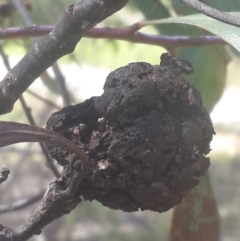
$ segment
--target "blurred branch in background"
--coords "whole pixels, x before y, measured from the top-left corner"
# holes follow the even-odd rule
[[[0,205],[0,214],[6,213],[8,212],[17,211],[22,209],[28,207],[28,206],[33,204],[41,199],[46,191],[47,190],[42,190],[44,191],[41,191],[37,194],[27,199],[20,200],[15,202],[15,203],[3,205]]]
[[[4,114],[5,113],[11,112],[16,101],[20,96],[33,82],[42,72],[56,62],[61,56],[71,53],[86,31],[94,26],[98,23],[123,7],[129,1],[125,0],[119,0],[114,2],[114,4],[110,1],[105,0],[104,2],[93,1],[91,4],[87,4],[83,1],[70,6],[65,13],[62,19],[51,33],[38,41],[35,45],[13,69],[12,68],[2,81],[0,86],[1,90],[0,94],[1,106],[0,113]],[[99,12],[95,14],[94,7],[99,8]],[[80,29],[79,23],[83,23]],[[42,55],[39,55],[40,51]]]
[[[55,78],[58,84],[59,90],[60,90],[63,101],[64,106],[69,106],[71,103],[69,94],[66,86],[65,79],[57,63],[58,62],[55,62],[52,67],[52,69],[55,75]],[[25,22],[26,26],[30,26],[35,25],[33,21],[22,0],[10,0],[14,6],[16,10]],[[38,40],[39,42],[39,39],[35,37],[34,41],[36,44]]]
[[[45,145],[44,144],[40,142],[39,144],[44,156],[45,156],[46,160],[46,161],[48,164],[48,166],[52,171],[56,177],[60,177],[60,174],[55,165],[53,161],[53,160],[48,153],[48,152]],[[25,101],[23,96],[20,96],[20,102],[24,111],[25,114],[28,120],[31,125],[36,125],[36,123],[32,115],[31,110],[27,105]],[[0,43],[0,54],[6,67],[9,72],[11,70],[10,65],[8,59],[8,58],[5,54],[1,45]]]
[[[47,105],[48,105],[58,110],[62,109],[61,108],[61,107],[49,100],[43,97],[32,91],[28,89],[26,92],[38,99]]]

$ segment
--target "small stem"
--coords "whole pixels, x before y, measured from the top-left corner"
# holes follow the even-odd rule
[[[46,99],[34,92],[29,89],[26,91],[26,92],[38,99],[45,103],[46,104],[53,107],[53,108],[57,108],[55,109],[59,110],[62,108],[51,101],[47,99]]]
[[[58,170],[54,164],[53,160],[50,156],[45,145],[43,143],[39,142],[40,147],[46,159],[48,166],[54,174],[56,177],[60,177],[60,174]],[[20,100],[22,106],[25,114],[26,115],[28,120],[31,125],[36,125],[36,123],[31,113],[31,109],[28,107],[25,101],[23,96],[20,96],[19,100]]]
[[[52,65],[52,69],[54,73],[56,81],[57,81],[62,98],[64,106],[69,106],[71,103],[69,93],[67,89],[66,84],[65,78],[60,70],[58,65],[57,62]]]
[[[181,47],[186,46],[184,47],[200,46],[220,44],[222,45],[227,43],[217,36],[210,35],[194,36],[175,36],[159,35],[155,35],[139,32],[132,32],[125,28],[106,28],[94,28],[86,32],[87,33],[83,36],[88,38],[105,39],[111,39],[122,40],[130,42],[159,46],[168,48],[171,47]],[[53,30],[54,26],[31,26],[33,27],[15,28],[11,28],[0,30],[0,39],[16,38],[20,38],[38,36],[42,36],[47,34]]]

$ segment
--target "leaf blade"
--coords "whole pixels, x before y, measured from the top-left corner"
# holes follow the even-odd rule
[[[193,14],[195,15],[191,15],[180,17],[173,17],[165,19],[150,21],[145,22],[146,25],[167,24],[185,24],[190,25],[206,30],[211,33],[221,38],[225,41],[231,45],[240,52],[240,28],[223,23],[209,17],[202,14]],[[240,17],[240,12],[232,12],[228,14],[230,14],[234,16]]]

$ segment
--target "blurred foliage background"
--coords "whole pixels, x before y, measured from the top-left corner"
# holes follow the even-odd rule
[[[113,40],[83,38],[76,48],[75,52],[59,60],[60,68],[65,78],[70,96],[73,104],[78,103],[91,96],[101,94],[105,78],[110,71],[131,62],[145,61],[154,64],[159,64],[161,53],[170,51],[180,58],[189,60],[195,68],[194,74],[184,77],[201,92],[205,107],[211,112],[215,128],[217,134],[212,145],[210,175],[221,219],[221,229],[220,240],[237,241],[240,236],[240,206],[240,191],[239,186],[240,178],[238,174],[240,169],[239,146],[240,140],[239,136],[240,128],[237,97],[240,92],[239,75],[240,58],[239,53],[230,46],[224,45],[201,47],[190,47],[166,49],[160,47]],[[148,212],[125,213],[108,209],[95,202],[83,202],[70,215],[60,218],[44,229],[42,235],[33,238],[30,240],[67,240],[71,241],[80,240],[88,241],[113,240],[141,241],[146,240],[168,240],[173,210],[163,214]],[[7,167],[12,171],[9,180],[0,186],[0,206],[24,199],[38,193],[48,187],[48,183],[55,179],[51,171],[44,165],[45,161],[38,144],[26,143],[0,149],[1,167]],[[140,21],[158,19],[197,13],[176,0],[131,0],[127,7],[103,22],[98,26],[124,27]],[[44,126],[49,115],[63,106],[58,84],[51,69],[50,69],[30,87],[31,91],[58,105],[54,107],[26,92],[24,96],[38,126]],[[31,6],[29,13],[36,25],[55,25],[60,19],[64,11],[73,2],[68,0],[43,1],[23,1]],[[141,31],[153,34],[172,35],[197,35],[206,34],[206,31],[195,27],[175,24],[150,26]],[[8,56],[12,67],[33,44],[32,39],[10,39],[1,41],[2,48]],[[7,226],[16,227],[36,208],[37,203],[21,210],[0,215],[1,223]],[[220,10],[227,11],[240,11],[240,2],[233,0],[210,0],[203,1]],[[14,26],[24,26],[24,22],[16,11],[12,11],[8,16],[0,15],[0,24],[2,28]],[[4,116],[0,116],[0,120],[18,121],[28,123],[19,102],[17,103],[13,112]],[[0,59],[1,79],[6,73],[4,65]],[[8,0],[0,0],[0,6],[8,4]],[[221,101],[217,104],[221,97]]]

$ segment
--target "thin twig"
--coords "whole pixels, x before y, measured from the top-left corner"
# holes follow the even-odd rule
[[[47,162],[48,166],[52,172],[53,172],[56,177],[60,177],[60,174],[54,163],[53,159],[50,156],[45,145],[41,142],[39,142],[40,147],[46,159],[46,164]],[[36,125],[35,121],[31,113],[31,110],[27,105],[23,97],[24,96],[20,96],[19,100],[20,100],[22,106],[25,114],[26,115],[28,120],[31,125]]]
[[[34,92],[29,89],[26,91],[26,92],[38,99],[45,103],[46,104],[53,107],[54,108],[58,109],[59,111],[61,108],[61,107],[49,100],[41,96]]]
[[[130,42],[138,43],[163,47],[168,48],[175,47],[173,48],[180,47],[205,46],[206,45],[214,45],[221,44],[219,45],[227,44],[226,42],[217,36],[210,35],[196,36],[174,36],[156,35],[143,33],[141,32],[131,33],[131,31],[126,31],[125,28],[120,29],[114,28],[94,28],[86,33],[85,37],[94,38],[101,39],[99,38],[109,39],[113,39],[122,40]]]
[[[156,35],[148,34],[140,32],[136,32],[134,25],[122,28],[94,28],[87,31],[84,37],[91,38],[96,38],[111,39],[122,40],[130,42],[139,43],[164,47],[187,47],[208,45],[225,44],[227,43],[217,36],[210,35],[196,36],[176,36]],[[43,36],[51,32],[54,28],[54,26],[31,26],[27,27],[16,28],[18,27],[3,29],[0,30],[0,39],[17,38]]]
[[[63,101],[63,105],[65,106],[69,106],[71,103],[70,96],[66,86],[66,83],[65,78],[59,68],[58,64],[56,63],[55,62],[52,66],[52,69],[54,73],[56,81],[57,81],[58,85]]]
[[[63,136],[58,133],[51,130],[36,126],[14,122],[0,121],[0,147],[4,147],[10,145],[23,142],[44,142],[48,144],[48,145],[59,146],[66,148],[70,153],[74,153],[80,161],[81,159],[82,165],[81,170],[84,176],[88,170],[89,162],[88,158],[85,152]]]
[[[30,26],[28,25],[33,25],[33,22],[25,7],[25,4],[24,6],[23,1],[15,0],[10,0],[10,1],[13,5],[17,11],[23,19],[26,24],[26,25]]]
[[[218,20],[225,23],[235,26],[240,27],[240,18],[236,17],[224,12],[220,11],[205,4],[197,0],[180,0],[181,2],[195,10],[204,14],[210,17]]]
[[[1,205],[0,206],[0,214],[1,214],[14,211],[20,210],[29,206],[40,200],[43,196],[46,191],[47,190],[42,190],[44,191],[41,191],[37,194],[33,196],[28,199],[23,199],[19,201],[17,201],[11,204]]]

